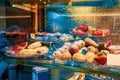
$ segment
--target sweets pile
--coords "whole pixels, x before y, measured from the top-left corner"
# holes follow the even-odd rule
[[[72,35],[68,34],[63,33],[65,34],[63,34],[58,32],[56,33],[52,33],[43,32],[39,33],[32,33],[30,34],[30,38],[35,40],[39,40],[43,42],[52,42],[57,43],[60,42],[58,43],[62,42],[66,42],[74,39]]]
[[[93,40],[90,38],[86,38],[83,40],[79,40],[72,43],[66,42],[68,43],[64,43],[64,45],[60,48],[58,48],[55,52],[54,50],[53,56],[56,60],[60,60],[64,61],[69,60],[73,60],[81,62],[87,62],[89,63],[96,62],[101,65],[104,65],[105,64],[107,60],[107,56],[106,55],[110,53],[110,50],[108,48],[109,45],[110,47],[111,43],[110,41],[106,43],[97,43]]]
[[[79,24],[77,27],[72,29],[72,33],[77,34],[75,35],[82,36],[87,35],[87,33],[89,29],[87,25],[83,24]]]
[[[89,31],[88,35],[96,37],[101,37],[110,36],[111,33],[109,29],[95,29],[97,28],[94,29],[90,31]]]
[[[73,33],[79,36],[90,35],[88,36],[100,37],[109,36],[111,33],[109,29],[100,29],[94,28],[90,26],[88,26],[84,24],[79,24],[77,27],[72,29],[72,33]]]
[[[18,45],[13,46],[8,49],[8,53],[13,56],[20,57],[29,57],[40,54],[44,54],[48,52],[49,50],[49,48],[45,46],[42,46],[42,43],[39,41],[35,41],[37,42],[34,42],[28,45],[28,42],[23,42]]]

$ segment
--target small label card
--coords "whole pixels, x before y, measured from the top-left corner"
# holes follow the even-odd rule
[[[107,54],[107,66],[120,66],[120,54]]]

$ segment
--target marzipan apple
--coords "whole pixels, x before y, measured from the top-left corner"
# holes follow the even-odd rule
[[[84,24],[79,24],[77,28],[80,30],[85,31],[85,32],[88,31],[88,26]]]
[[[107,56],[103,55],[98,55],[97,58],[96,56],[94,60],[99,64],[102,65],[106,64],[107,60]]]
[[[79,51],[79,47],[76,45],[71,45],[69,49],[69,51],[72,55],[73,54]]]
[[[85,32],[81,30],[77,30],[76,33],[76,35],[82,36],[86,35],[86,32]]]
[[[102,36],[103,35],[102,30],[94,30],[93,32],[92,30],[92,35],[95,36]]]

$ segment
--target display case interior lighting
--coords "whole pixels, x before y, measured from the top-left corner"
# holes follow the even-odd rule
[[[118,10],[117,6],[115,9],[115,7],[111,8],[106,8],[108,9],[103,8],[91,7],[83,6],[79,7],[75,6],[77,7],[71,7],[66,9],[73,15],[71,16],[76,16],[74,17],[78,16],[76,17],[87,16],[120,16],[119,12],[117,10]],[[105,11],[106,9],[106,13]],[[101,9],[101,10],[100,11],[100,9]],[[115,11],[116,10],[116,13]],[[111,12],[110,13],[110,11],[111,11]]]
[[[72,6],[93,6],[97,7],[95,6],[106,7],[110,7],[117,6],[119,4],[119,0],[72,0]]]

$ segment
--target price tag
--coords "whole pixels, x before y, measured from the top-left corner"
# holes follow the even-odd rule
[[[120,54],[107,54],[107,66],[120,66]]]

